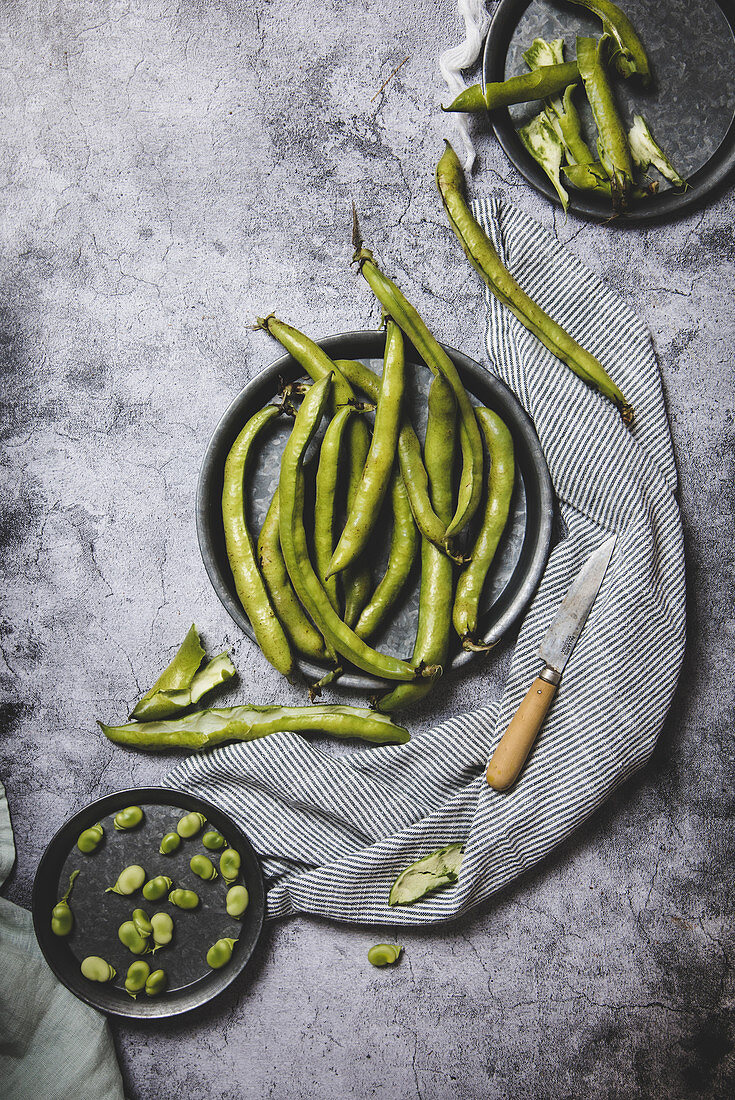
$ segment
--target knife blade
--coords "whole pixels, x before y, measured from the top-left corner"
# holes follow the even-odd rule
[[[584,626],[601,586],[615,546],[616,535],[605,540],[586,562],[574,580],[544,636],[537,654],[545,665],[522,701],[497,746],[488,766],[486,775],[489,785],[499,791],[506,790],[515,782],[531,749],[556,692],[563,672]]]

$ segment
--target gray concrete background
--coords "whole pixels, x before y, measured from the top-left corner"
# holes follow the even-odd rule
[[[195,618],[211,650],[229,645],[243,681],[231,697],[296,702],[302,693],[281,680],[227,618],[210,589],[196,545],[192,503],[199,461],[218,417],[243,383],[278,355],[266,336],[249,328],[255,315],[274,309],[315,335],[376,325],[378,310],[349,269],[349,200],[360,203],[364,233],[443,340],[482,360],[481,289],[450,236],[431,181],[441,139],[452,125],[441,116],[436,56],[458,38],[453,0],[281,0],[54,0],[7,0],[0,23],[0,343],[6,438],[3,462],[3,710],[0,770],[8,790],[19,856],[5,895],[27,907],[38,858],[62,820],[94,797],[125,785],[157,782],[171,762],[124,754],[102,740],[94,719],[120,720]],[[680,689],[652,763],[550,860],[475,914],[443,930],[406,932],[404,961],[389,973],[367,967],[364,951],[391,932],[296,919],[270,927],[249,979],[199,1018],[154,1028],[112,1024],[130,1097],[421,1098],[725,1097],[733,1091],[733,631],[733,194],[676,225],[627,233],[563,218],[517,178],[489,137],[481,134],[478,187],[493,189],[535,215],[641,313],[653,334],[664,378],[680,472],[689,576],[689,643]],[[509,646],[485,666],[444,683],[411,723],[416,731],[499,690]],[[404,58],[409,58],[382,93],[377,90]]]

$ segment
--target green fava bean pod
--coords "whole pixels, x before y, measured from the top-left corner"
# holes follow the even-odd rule
[[[461,92],[449,106],[442,109],[448,112],[473,112],[485,110],[489,111],[519,103],[545,99],[559,94],[569,85],[579,81],[580,75],[577,64],[573,62],[540,66],[528,73],[522,73],[502,82],[488,83],[483,91],[480,85],[474,85]]]
[[[206,856],[202,854],[196,854],[190,858],[190,867],[191,871],[204,881],[210,881],[218,878],[218,873],[210,859]]]
[[[357,486],[346,522],[329,565],[328,576],[339,573],[352,563],[365,548],[379,515],[381,504],[390,483],[390,474],[394,464],[401,419],[401,411],[405,381],[405,363],[402,333],[397,324],[389,319],[387,323],[384,366],[372,440],[360,482]]]
[[[366,554],[361,554],[341,573],[342,589],[344,596],[344,620],[347,626],[354,628],[361,612],[369,598],[372,587],[372,571]],[[363,416],[353,417],[348,427],[347,445],[347,457],[348,461],[346,502],[347,512],[351,511],[357,490],[360,484],[371,445],[371,432]]]
[[[247,889],[242,885],[234,885],[228,891],[226,897],[226,911],[228,915],[236,919],[241,918],[248,906],[249,902],[249,895]]]
[[[104,983],[111,981],[116,977],[116,969],[99,956],[88,956],[82,962],[80,968],[82,975],[89,980]]]
[[[168,899],[170,903],[184,910],[194,910],[199,904],[199,897],[194,891],[183,889],[175,889],[169,894]]]
[[[226,846],[226,841],[223,835],[215,831],[207,831],[202,838],[202,843],[205,848],[209,850],[216,851],[220,850]]]
[[[362,611],[355,627],[355,632],[365,640],[374,635],[383,624],[402,591],[410,574],[420,541],[405,484],[398,469],[392,475],[391,496],[393,519],[393,527],[386,570],[369,601]]]
[[[133,923],[140,936],[146,939],[152,934],[152,923],[143,909],[138,908],[133,911],[132,916]]]
[[[616,106],[613,92],[606,73],[604,59],[607,43],[611,40],[604,35],[599,43],[593,38],[577,37],[577,51],[579,68],[599,134],[601,158],[611,177],[613,208],[615,212],[626,211],[633,184],[633,164],[627,136]]]
[[[160,875],[146,882],[142,891],[144,898],[149,901],[157,901],[166,896],[170,890],[173,884],[172,879],[166,876]]]
[[[58,936],[68,936],[72,929],[74,921],[73,914],[68,903],[68,899],[72,891],[74,883],[80,872],[76,869],[71,875],[67,889],[65,893],[59,901],[53,908],[51,914],[51,929],[52,933]]]
[[[144,960],[137,960],[132,963],[128,969],[124,985],[127,992],[133,999],[137,999],[137,994],[143,990],[150,975],[150,967]]]
[[[241,863],[241,858],[239,853],[235,850],[231,848],[227,848],[222,853],[220,857],[220,872],[225,882],[229,885],[235,882],[240,871]]]
[[[421,550],[421,576],[417,633],[412,658],[413,663],[444,669],[448,660],[451,631],[451,610],[453,598],[453,562],[428,540],[423,540]],[[439,375],[432,380],[428,401],[428,416],[424,452],[424,460],[429,476],[433,506],[440,519],[448,519],[452,512],[452,474],[454,463],[456,416],[456,405],[452,387]],[[399,685],[377,702],[379,710],[389,712],[416,703],[427,695],[433,686],[434,680]]]
[[[162,838],[158,853],[167,855],[172,854],[178,849],[181,843],[181,838],[177,832],[169,832]]]
[[[229,962],[232,956],[234,946],[238,940],[229,938],[222,938],[215,943],[208,951],[206,957],[206,961],[211,968],[216,969],[223,967]]]
[[[277,486],[259,535],[257,551],[259,565],[275,611],[290,641],[302,655],[324,661],[327,654],[323,638],[307,617],[293,589],[284,561],[280,543],[279,522],[279,494]]]
[[[149,950],[146,936],[141,935],[133,920],[127,920],[118,928],[118,937],[121,943],[130,950],[133,954],[144,954]]]
[[[255,444],[262,430],[283,411],[277,406],[267,406],[250,419],[236,439],[226,459],[222,499],[222,514],[227,552],[238,597],[250,621],[257,643],[267,660],[283,675],[288,676],[293,672],[293,657],[289,641],[272,605],[256,560],[255,550],[245,517],[244,488],[246,473],[251,462]]]
[[[513,443],[509,430],[498,415],[488,409],[478,408],[476,414],[485,437],[490,457],[490,467],[487,484],[487,495],[481,526],[471,553],[470,562],[462,572],[457,583],[452,614],[454,627],[466,649],[487,649],[493,646],[481,642],[477,637],[479,603],[486,579],[508,519],[513,491],[515,469]]]
[[[113,887],[108,887],[105,892],[113,892],[125,896],[133,895],[144,883],[146,879],[146,872],[140,865],[131,865],[121,871],[116,882]]]
[[[174,924],[172,917],[168,913],[162,912],[157,912],[151,917],[152,935],[154,946],[154,952],[158,949],[168,945],[173,938]]]
[[[90,854],[96,851],[104,836],[104,830],[101,824],[97,823],[83,831],[79,836],[77,842],[77,847],[83,854]]]
[[[144,817],[143,810],[137,806],[132,806],[120,810],[116,814],[113,819],[114,828],[118,831],[127,831],[135,828],[142,822]]]
[[[284,347],[309,375],[315,381],[334,375],[332,403],[334,411],[355,401],[355,395],[351,387],[322,348],[296,329],[286,324],[271,314],[265,318],[258,318],[257,323]],[[351,507],[355,491],[360,481],[370,445],[370,432],[363,418],[358,416],[353,418],[346,431],[347,503],[348,512]],[[344,596],[344,621],[349,627],[353,626],[369,596],[371,582],[370,567],[359,559],[346,570],[343,578]],[[325,571],[317,559],[317,571],[321,578]],[[336,593],[326,585],[325,589],[330,597]],[[330,560],[333,547],[329,552]]]
[[[330,564],[335,547],[334,526],[342,444],[350,418],[355,414],[355,409],[348,404],[337,410],[327,427],[320,448],[316,479],[313,544],[316,571],[334,610],[339,612],[338,586],[336,576],[328,576]]]
[[[167,980],[165,973],[161,968],[151,973],[145,984],[145,993],[149,996],[154,996],[160,994],[166,986]]]
[[[633,419],[633,410],[598,360],[582,347],[529,297],[505,267],[488,236],[474,217],[466,202],[464,176],[460,162],[450,144],[446,141],[446,148],[438,164],[436,175],[437,185],[452,229],[459,241],[470,263],[482,278],[490,290],[518,319],[531,332],[560,360],[564,363],[586,383],[597,390],[616,405],[625,424],[629,425]]]
[[[430,332],[415,308],[393,281],[379,269],[370,250],[362,244],[356,217],[354,223],[354,241],[356,249],[353,259],[378,300],[386,311],[403,330],[433,374],[443,376],[452,388],[457,404],[460,422],[460,440],[462,455],[462,467],[456,509],[444,535],[447,539],[463,530],[478,508],[482,492],[483,449],[481,437],[472,406],[455,365],[447,353]]]
[[[381,967],[387,965],[391,965],[398,961],[399,956],[402,952],[402,946],[387,944],[377,944],[369,949],[367,954],[368,960],[374,967]]]
[[[552,118],[552,125],[556,124],[568,151],[568,156],[572,162],[580,165],[593,163],[594,158],[583,137],[580,117],[573,99],[576,87],[571,85],[565,92],[562,99],[562,113],[556,115],[556,123]]]
[[[206,820],[205,816],[198,812],[190,812],[180,819],[176,826],[176,830],[179,836],[187,839],[195,836],[200,832],[204,825]]]

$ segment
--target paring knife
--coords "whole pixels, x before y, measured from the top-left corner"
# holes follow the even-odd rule
[[[520,772],[534,742],[553,699],[563,671],[581,633],[599,590],[614,548],[616,536],[612,535],[592,554],[575,579],[545,634],[538,652],[538,657],[545,662],[545,666],[528,691],[498,744],[487,768],[487,780],[491,787],[499,791],[505,790],[513,784]]]

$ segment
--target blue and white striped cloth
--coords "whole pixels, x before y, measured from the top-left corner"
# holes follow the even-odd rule
[[[627,431],[613,405],[587,387],[488,293],[487,348],[496,373],[512,388],[532,418],[545,453],[560,506],[566,537],[555,547],[539,589],[523,622],[502,697],[473,713],[460,715],[403,746],[386,746],[334,758],[297,734],[285,733],[184,759],[167,777],[168,785],[205,797],[230,813],[252,839],[269,881],[268,914],[310,913],[343,921],[410,925],[445,921],[481,903],[552,850],[650,756],[674,692],[684,647],[685,621],[684,560],[674,461],[659,376],[649,335],[629,308],[528,216],[496,201],[481,201],[474,208],[511,271],[529,294],[602,362],[636,410],[634,431]],[[483,772],[493,749],[540,666],[535,655],[544,631],[587,556],[614,530],[619,537],[604,583],[564,676],[560,690],[520,781],[508,792],[498,793],[487,785]],[[452,841],[467,845],[458,883],[408,906],[390,909],[387,902],[391,882],[408,864]]]

